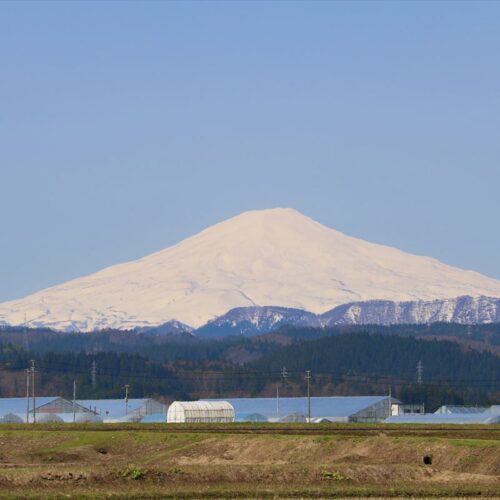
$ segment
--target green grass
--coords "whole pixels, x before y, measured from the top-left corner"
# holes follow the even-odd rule
[[[467,439],[451,439],[449,442],[456,446],[476,448],[500,448],[500,441],[496,440]],[[500,456],[499,459],[500,461]]]
[[[62,498],[69,494],[73,498],[244,498],[307,498],[376,496],[384,498],[418,496],[451,497],[492,496],[500,490],[500,480],[494,463],[500,462],[500,426],[440,426],[435,433],[421,426],[398,426],[337,424],[323,427],[300,424],[281,426],[258,424],[251,427],[259,432],[250,432],[245,425],[182,425],[171,431],[169,425],[102,424],[66,426],[0,426],[0,497]],[[433,467],[422,466],[422,455],[428,453],[433,456]],[[315,429],[325,429],[324,433],[316,434]],[[447,472],[447,477],[438,475],[443,471]]]

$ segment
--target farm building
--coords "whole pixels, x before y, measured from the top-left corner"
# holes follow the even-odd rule
[[[357,396],[353,397],[311,397],[311,421],[320,420],[333,422],[375,422],[385,420],[391,413],[391,404],[400,402],[389,396]],[[233,405],[236,416],[236,421],[253,421],[247,416],[257,414],[272,422],[306,421],[308,414],[308,399],[304,397],[280,398],[241,398],[224,400]],[[210,402],[215,402],[221,400],[203,400]]]
[[[437,410],[433,413],[440,414],[473,414],[482,413],[488,410],[488,407],[464,406],[456,406],[446,405],[442,406]]]
[[[42,422],[47,419],[44,415],[51,414],[73,414],[73,402],[60,397],[37,397],[35,401],[36,407],[36,420]],[[0,418],[9,414],[17,416],[22,422],[26,422],[26,417],[28,401],[24,396],[23,398],[4,398],[0,399]],[[33,400],[29,397],[29,420],[32,421],[33,417]],[[75,408],[76,412],[91,412],[86,408],[76,403]]]
[[[124,399],[109,399],[87,400],[77,400],[77,403],[83,407],[90,409],[93,413],[97,415],[105,422],[118,422],[122,421],[127,422],[139,422],[145,415],[160,414],[166,414],[166,405],[153,399],[128,399],[128,401]]]
[[[431,413],[419,415],[399,415],[390,417],[385,421],[388,423],[411,423],[434,424],[483,424],[500,423],[500,406],[482,407],[460,406],[441,406],[435,413]]]
[[[421,414],[425,413],[424,404],[394,404],[393,402],[391,409],[391,413],[393,416],[398,415],[408,415]]]
[[[500,413],[486,412],[481,413],[465,413],[461,414],[457,413],[453,414],[438,414],[434,413],[419,415],[405,415],[391,416],[385,420],[386,423],[403,424],[485,424],[496,424],[500,423]]]
[[[235,418],[234,409],[231,404],[225,401],[193,401],[187,402],[177,401],[172,403],[168,409],[167,418],[167,423],[225,423],[234,422]]]

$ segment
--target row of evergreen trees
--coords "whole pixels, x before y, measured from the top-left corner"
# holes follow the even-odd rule
[[[75,379],[79,398],[123,397],[125,384],[129,384],[131,397],[159,396],[168,399],[208,397],[251,396],[273,396],[278,383],[281,394],[288,396],[305,395],[305,370],[312,370],[311,390],[314,395],[385,394],[389,392],[407,402],[424,403],[429,411],[443,404],[489,404],[499,402],[500,390],[500,359],[496,354],[469,349],[450,341],[420,340],[407,336],[362,333],[354,331],[342,334],[337,331],[294,329],[279,333],[280,342],[268,337],[214,341],[141,339],[134,343],[124,343],[124,353],[112,349],[93,352],[100,341],[103,347],[110,342],[109,334],[87,336],[90,348],[74,353],[67,348],[73,343],[70,335],[49,337],[53,351],[47,351],[47,343],[31,342],[28,349],[18,344],[0,341],[0,396],[18,396],[23,394],[22,375],[31,358],[36,360],[39,394],[56,394],[70,397]],[[423,364],[423,380],[417,381],[416,366],[420,360]],[[283,345],[283,337],[288,338],[290,345]],[[84,344],[84,338],[78,337],[76,342]],[[150,349],[154,350],[154,355],[148,355]],[[63,346],[56,344],[59,337]],[[283,366],[287,376],[283,378]]]

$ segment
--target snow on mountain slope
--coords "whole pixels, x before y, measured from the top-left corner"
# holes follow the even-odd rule
[[[488,297],[477,297],[464,296],[455,298],[442,300],[398,302],[378,300],[374,301],[358,302],[339,306],[319,316],[318,319],[323,326],[376,324],[380,325],[403,324],[422,324],[440,322],[450,322],[462,324],[486,324],[500,322],[500,299]]]
[[[426,301],[409,301],[403,302],[376,300],[344,304],[322,314],[318,315],[303,310],[269,306],[236,308],[221,316],[194,331],[195,336],[216,338],[234,335],[252,336],[277,330],[284,326],[305,327],[333,327],[339,325],[383,325],[406,324],[423,324],[439,322],[451,322],[461,324],[487,324],[500,322],[500,298],[463,296],[457,298]]]
[[[124,329],[159,325],[174,319],[194,327],[198,327],[236,307],[272,305],[306,310],[321,313],[343,304],[377,299],[395,301],[429,300],[451,298],[467,295],[500,297],[500,282],[475,272],[457,269],[430,258],[411,255],[390,247],[374,244],[350,237],[322,225],[292,209],[272,209],[247,212],[211,227],[173,246],[135,261],[110,267],[91,275],[73,280],[41,291],[22,299],[0,304],[0,320],[16,326],[25,322],[30,326],[45,326],[61,330],[90,330],[110,327]]]
[[[250,307],[240,307],[231,310],[227,313],[210,321],[203,326],[197,329],[194,333],[197,337],[210,338],[224,337],[230,335],[253,335],[270,332],[276,330],[285,325],[316,327],[323,326],[317,316],[313,313],[298,309],[270,306],[258,307],[252,306]]]

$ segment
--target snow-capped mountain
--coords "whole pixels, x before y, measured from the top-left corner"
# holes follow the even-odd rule
[[[404,301],[447,299],[466,295],[500,297],[500,282],[473,271],[466,271],[446,265],[432,258],[412,255],[396,249],[350,237],[322,225],[292,209],[273,209],[247,212],[211,227],[173,246],[135,261],[112,266],[96,273],[43,290],[25,298],[0,304],[0,320],[12,325],[43,326],[65,331],[111,328],[129,329],[156,326],[175,320],[196,328],[236,307],[275,306],[305,310],[320,314],[342,304],[377,300]]]

